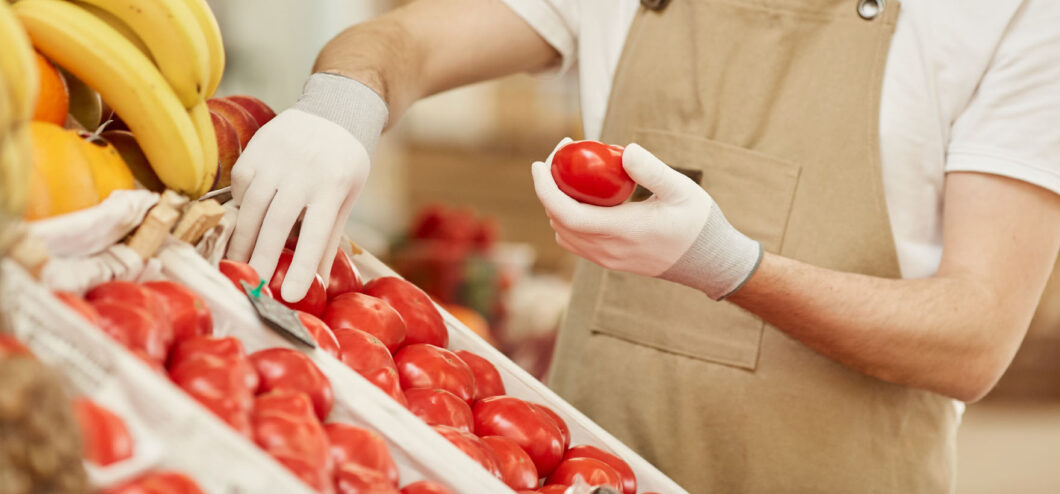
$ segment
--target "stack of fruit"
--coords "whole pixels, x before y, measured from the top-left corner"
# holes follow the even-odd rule
[[[30,154],[29,132],[27,125],[34,113],[37,98],[38,74],[29,40],[6,2],[0,2],[0,254],[5,253],[14,236],[10,227],[21,214],[28,199],[28,185]]]

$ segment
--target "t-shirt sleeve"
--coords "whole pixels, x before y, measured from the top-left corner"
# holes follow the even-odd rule
[[[1027,0],[1013,18],[970,103],[953,124],[946,165],[946,172],[967,171],[996,174],[1028,182],[1060,194],[1060,27],[1060,2],[1053,0]]]
[[[564,72],[574,63],[576,56],[578,2],[571,0],[502,0],[524,20],[547,42],[561,54],[560,63],[548,68],[543,72],[557,74]]]

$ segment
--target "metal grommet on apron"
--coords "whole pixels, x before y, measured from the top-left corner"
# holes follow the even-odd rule
[[[886,0],[859,0],[857,8],[857,11],[860,17],[866,20],[872,20],[879,16],[884,11],[886,3]]]
[[[641,0],[641,4],[646,8],[650,10],[661,11],[669,2],[669,0]]]

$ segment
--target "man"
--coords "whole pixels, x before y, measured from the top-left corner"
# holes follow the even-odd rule
[[[578,60],[586,137],[627,146],[622,162],[628,173],[654,195],[609,209],[577,203],[557,190],[544,161],[533,165],[533,183],[563,247],[594,262],[579,267],[570,311],[561,331],[551,383],[561,394],[692,492],[950,492],[954,484],[954,440],[961,402],[978,400],[993,386],[1018,348],[1060,246],[1060,62],[1060,4],[1046,0],[965,1],[799,0],[684,0],[636,2],[632,0],[439,0],[414,3],[338,35],[322,52],[301,101],[261,130],[233,172],[234,195],[243,205],[229,253],[270,274],[287,233],[304,208],[300,247],[281,293],[287,300],[300,298],[316,268],[325,273],[342,224],[367,173],[370,153],[382,128],[418,98],[460,85],[519,71],[562,70]]]

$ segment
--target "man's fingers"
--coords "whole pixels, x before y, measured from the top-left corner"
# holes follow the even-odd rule
[[[281,189],[276,193],[262,222],[260,230],[249,264],[265,279],[271,279],[287,239],[303,208],[302,195],[296,192],[291,192],[287,189]]]
[[[318,270],[322,277],[326,286],[329,283],[331,270],[335,257],[337,251],[346,227],[346,223],[360,190],[353,194],[349,194],[339,209],[339,213],[335,219],[330,238],[319,265]]]
[[[275,188],[260,182],[254,182],[245,192],[239,205],[239,212],[237,216],[236,225],[227,249],[227,257],[235,261],[244,262],[248,261],[257,240],[262,222],[276,192]],[[264,276],[263,272],[258,274]]]
[[[606,234],[621,226],[621,215],[616,214],[613,208],[608,208],[580,203],[560,190],[553,179],[549,166],[542,162],[536,162],[531,165],[535,191],[539,199],[550,217],[571,230],[586,234]]]
[[[545,163],[550,165],[554,156],[556,152],[567,144],[575,141],[569,137],[564,137],[554,148],[549,155],[545,162]]]
[[[628,175],[636,182],[651,191],[660,198],[665,198],[677,196],[683,193],[690,181],[686,176],[671,168],[641,146],[633,142],[625,147],[622,158],[623,166]]]
[[[302,299],[312,283],[322,259],[326,254],[325,250],[332,234],[332,230],[339,207],[333,199],[310,204],[306,207],[306,211],[298,238],[298,244],[281,289],[281,297],[291,303]]]

